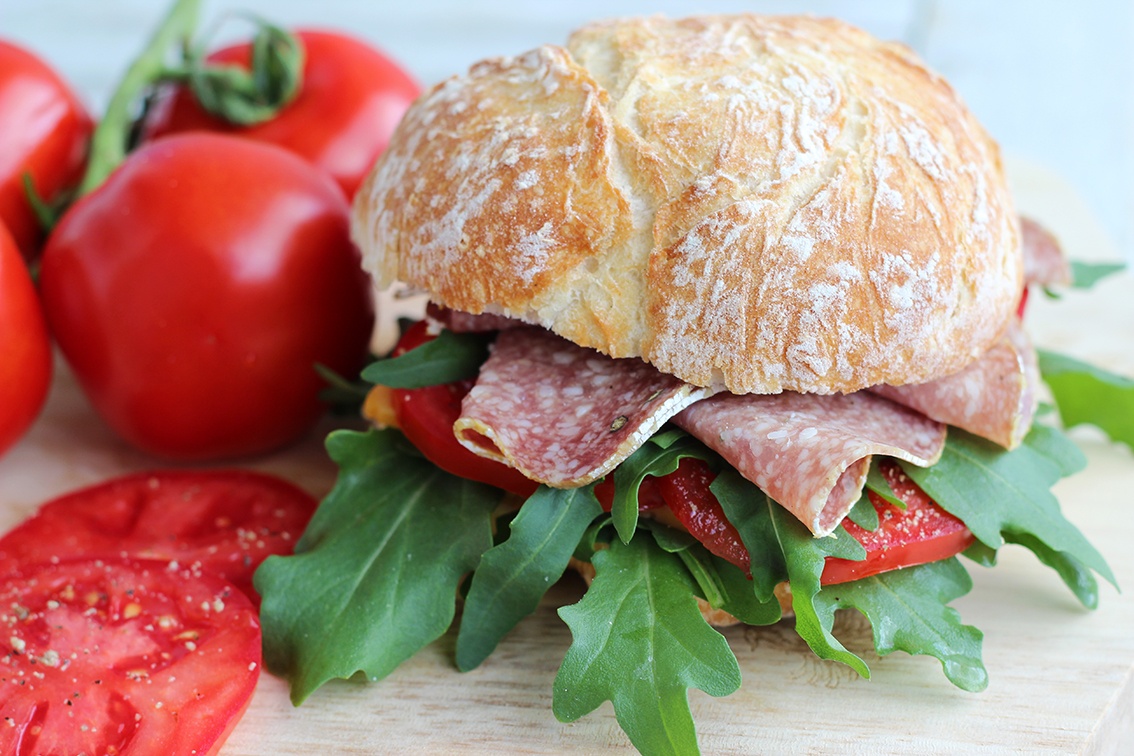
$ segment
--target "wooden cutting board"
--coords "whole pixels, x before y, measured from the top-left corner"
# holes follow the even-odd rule
[[[835,633],[869,662],[874,678],[866,681],[844,666],[816,659],[786,622],[771,628],[732,628],[724,631],[740,662],[744,683],[739,692],[719,700],[691,690],[690,699],[704,753],[998,753],[1125,753],[1134,745],[1134,454],[1088,430],[1075,433],[1090,458],[1089,470],[1059,484],[1057,491],[1067,513],[1107,557],[1127,594],[1103,585],[1100,610],[1085,612],[1055,576],[1023,549],[1006,548],[995,570],[970,565],[975,590],[955,604],[965,621],[985,631],[984,659],[992,680],[986,692],[971,695],[949,685],[935,659],[897,654],[879,659],[870,652],[870,626],[855,613],[841,618]],[[577,600],[580,584],[566,578],[480,669],[461,675],[451,663],[454,639],[448,634],[378,684],[333,683],[318,691],[300,708],[291,707],[284,681],[265,674],[250,708],[223,750],[225,756],[279,754],[446,752],[477,753],[587,753],[630,749],[608,704],[578,722],[561,725],[551,714],[552,681],[571,639],[554,607]],[[155,467],[158,463],[125,447],[103,428],[62,366],[44,414],[31,433],[0,462],[0,528],[10,528],[48,497],[119,473]],[[1036,342],[1134,376],[1134,277],[1109,279],[1090,293],[1070,292],[1058,304],[1033,296],[1029,320]],[[1095,260],[1115,255],[1080,202],[1058,178],[1035,166],[1012,164],[1020,206],[1055,229],[1073,255]],[[248,465],[281,474],[322,495],[332,485],[335,471],[323,454],[318,432],[301,446]]]

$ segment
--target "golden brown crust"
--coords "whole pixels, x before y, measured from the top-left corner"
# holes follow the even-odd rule
[[[840,22],[802,17],[716,16],[675,21],[659,17],[598,23],[574,33],[565,48],[546,46],[519,57],[486,61],[434,88],[413,106],[356,200],[355,236],[380,286],[400,280],[429,291],[438,302],[468,312],[496,312],[518,317],[616,357],[638,356],[692,384],[725,386],[736,393],[790,390],[827,393],[924,381],[957,371],[988,348],[1007,323],[1022,283],[1018,230],[997,149],[946,84],[902,46],[880,42]]]

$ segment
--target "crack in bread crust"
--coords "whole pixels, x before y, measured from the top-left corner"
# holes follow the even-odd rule
[[[414,104],[356,200],[354,235],[379,286],[402,280],[456,310],[505,314],[548,328],[583,346],[617,357],[638,357],[690,383],[744,393],[856,391],[877,384],[919,383],[958,371],[985,351],[1008,323],[1023,281],[1018,225],[996,147],[949,86],[905,49],[833,20],[745,15],[615,20],[582,28],[562,47],[547,45],[520,56],[485,61],[434,88]]]

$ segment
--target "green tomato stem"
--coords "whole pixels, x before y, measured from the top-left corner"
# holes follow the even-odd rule
[[[85,173],[77,191],[77,196],[83,196],[98,188],[126,157],[133,123],[133,107],[146,90],[161,80],[168,72],[166,60],[171,49],[181,49],[188,45],[195,31],[200,7],[200,0],[176,0],[146,46],[130,66],[110,99],[103,117],[92,135],[90,155]]]

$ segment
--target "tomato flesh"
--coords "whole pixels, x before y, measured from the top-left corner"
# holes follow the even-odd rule
[[[220,578],[194,575],[189,570],[170,570],[167,562],[83,561],[32,566],[0,582],[0,689],[0,752],[7,754],[208,753],[219,747],[250,700],[261,668],[261,635],[255,609],[247,599]]]
[[[265,474],[241,470],[183,471],[170,470],[127,475],[66,494],[41,506],[36,514],[0,538],[0,576],[17,573],[28,564],[54,562],[73,558],[114,559],[123,557],[153,559],[225,578],[256,603],[260,601],[251,581],[255,569],[270,554],[290,554],[317,506],[314,497],[285,480]]]
[[[843,520],[847,532],[865,547],[868,556],[862,561],[828,558],[822,576],[822,584],[834,584],[864,578],[894,569],[937,561],[956,555],[972,544],[975,538],[962,521],[938,507],[929,496],[904,473],[896,462],[888,460],[881,463],[880,470],[896,496],[907,505],[905,511],[869,491],[868,495],[879,516],[879,527],[873,531],[865,530],[849,520]]]
[[[395,411],[399,427],[410,441],[426,458],[445,471],[464,478],[489,484],[526,498],[536,491],[539,484],[527,478],[516,470],[498,461],[479,456],[459,443],[452,429],[460,414],[462,400],[476,382],[470,379],[451,383],[412,389],[393,389]],[[397,356],[433,339],[427,321],[418,321],[406,331],[393,353]]]
[[[719,502],[709,488],[715,474],[704,461],[693,458],[686,458],[681,460],[677,470],[669,475],[658,478],[658,487],[667,506],[687,530],[711,552],[731,562],[747,572],[750,566],[750,557],[734,526],[728,521]]]
[[[893,461],[881,462],[880,469],[898,498],[908,505],[904,511],[870,492],[869,497],[879,514],[880,526],[874,531],[867,531],[846,519],[843,524],[847,532],[864,546],[868,555],[861,561],[827,558],[821,580],[822,584],[829,585],[867,577],[899,568],[941,560],[955,555],[971,545],[974,538],[961,521],[938,507]],[[750,569],[750,558],[737,532],[725,516],[723,510],[710,489],[714,474],[704,461],[688,458],[683,460],[675,472],[657,479],[657,487],[669,508],[686,529],[712,552],[746,571]]]

